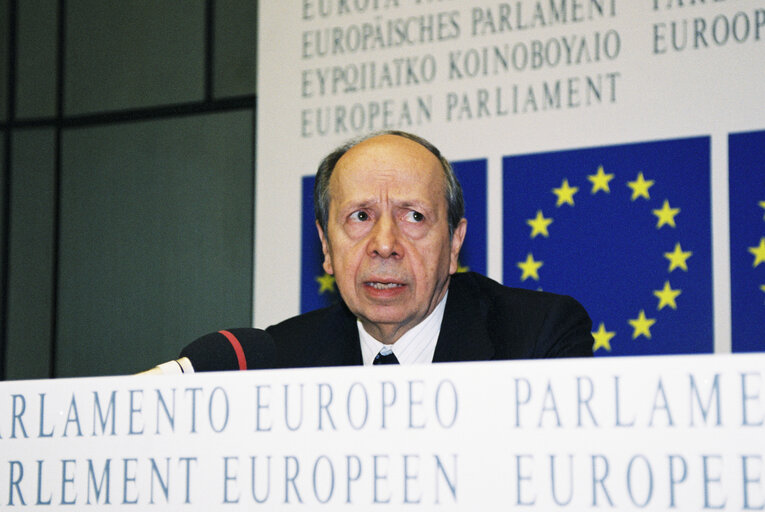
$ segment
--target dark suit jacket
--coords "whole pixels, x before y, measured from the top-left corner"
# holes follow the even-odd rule
[[[444,362],[592,356],[591,320],[582,306],[571,297],[507,287],[481,275],[472,272],[452,275],[440,333],[432,362]],[[294,317],[266,329],[276,341],[276,368],[354,365],[363,364],[355,315],[342,302],[332,306]]]

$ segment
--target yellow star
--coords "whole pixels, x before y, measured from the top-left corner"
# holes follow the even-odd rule
[[[564,179],[560,188],[553,188],[552,192],[557,196],[556,207],[560,207],[562,204],[566,203],[574,207],[574,201],[573,196],[579,191],[578,187],[573,187],[569,186],[568,180]]]
[[[650,327],[657,321],[654,319],[646,318],[644,310],[640,310],[638,318],[634,319],[628,319],[629,324],[633,327],[633,331],[632,340],[636,339],[638,336],[642,335],[649,339],[651,339]]]
[[[765,292],[765,284],[764,284],[760,286],[761,291]]]
[[[524,281],[530,277],[537,281],[539,280],[538,269],[543,265],[543,261],[535,261],[532,254],[529,252],[525,261],[526,262],[518,262],[516,266],[523,271],[522,273],[521,280]]]
[[[657,229],[661,228],[663,225],[667,224],[674,228],[676,227],[674,217],[680,212],[680,208],[671,208],[669,204],[668,200],[665,200],[661,209],[652,209],[653,214],[657,216],[658,220],[657,225]]]
[[[748,248],[748,251],[755,256],[754,262],[753,263],[753,267],[757,267],[761,263],[765,261],[765,237],[760,239],[759,247],[752,247]]]
[[[615,336],[616,332],[610,332],[605,330],[604,322],[601,322],[597,331],[591,333],[594,339],[593,352],[594,352],[601,348],[605,348],[607,351],[611,351],[610,340]]]
[[[315,280],[319,283],[320,287],[317,293],[321,294],[327,291],[331,292],[335,292],[335,277],[327,273],[324,273],[324,275],[315,277]]]
[[[642,197],[646,199],[650,199],[649,191],[650,187],[654,185],[654,180],[645,180],[642,172],[639,173],[635,181],[627,182],[628,187],[632,189],[632,193],[631,200],[634,201],[639,197]]]
[[[610,193],[609,182],[611,180],[614,178],[614,174],[608,174],[604,173],[603,165],[599,166],[596,175],[588,175],[587,177],[593,184],[591,192],[593,194],[600,190],[602,190],[607,193]]]
[[[672,272],[675,268],[680,268],[685,271],[688,271],[687,264],[687,259],[694,254],[690,251],[683,251],[679,242],[676,244],[673,252],[665,252],[664,257],[668,259],[670,263],[669,267],[668,272]]]
[[[762,201],[758,202],[758,204],[761,208],[765,209],[765,201]],[[765,220],[765,214],[763,217],[763,220]]]
[[[529,219],[525,221],[532,229],[530,237],[534,239],[537,235],[541,234],[545,237],[550,237],[547,229],[549,225],[553,222],[553,218],[545,218],[541,210],[538,210],[534,219]]]
[[[470,270],[468,266],[464,266],[458,263],[458,266],[457,273],[464,273],[469,271]]]
[[[682,293],[681,290],[673,290],[670,285],[669,281],[666,281],[662,290],[656,290],[652,293],[659,299],[659,303],[656,310],[660,310],[664,307],[668,305],[673,309],[677,309],[675,299]]]

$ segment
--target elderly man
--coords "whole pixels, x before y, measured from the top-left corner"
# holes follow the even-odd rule
[[[292,318],[266,329],[276,339],[278,367],[328,366],[391,363],[409,364],[435,362],[580,356],[592,356],[591,321],[582,306],[570,297],[506,287],[475,273],[457,274],[458,257],[467,229],[461,188],[448,162],[432,144],[412,134],[390,130],[339,147],[321,162],[316,176],[314,192],[316,223],[324,254],[323,268],[334,277],[343,302]]]

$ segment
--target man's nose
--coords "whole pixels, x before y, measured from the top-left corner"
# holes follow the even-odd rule
[[[400,234],[396,223],[391,217],[386,215],[378,219],[371,232],[368,248],[368,252],[370,256],[377,256],[385,258],[394,257],[400,257],[403,253],[399,243],[399,238]]]

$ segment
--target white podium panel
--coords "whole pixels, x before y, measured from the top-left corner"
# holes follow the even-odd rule
[[[439,364],[410,367],[361,367],[215,373],[174,376],[135,376],[0,383],[0,509],[59,509],[67,504],[78,510],[297,510],[377,510],[388,507],[433,510],[554,510],[558,508],[636,510],[763,509],[765,499],[765,354]]]

